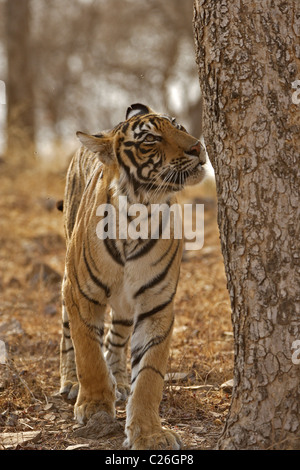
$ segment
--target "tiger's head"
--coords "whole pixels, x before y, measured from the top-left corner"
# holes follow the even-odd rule
[[[184,127],[177,123],[176,119],[163,114],[158,114],[143,104],[133,104],[127,109],[126,120],[111,130],[94,135],[77,132],[77,136],[83,145],[93,152],[97,153],[100,160],[104,165],[114,165],[118,171],[117,184],[121,190],[139,197],[146,201],[168,197],[172,193],[182,190],[187,185],[193,185],[200,182],[205,176],[206,153],[204,147],[199,140],[189,134]]]

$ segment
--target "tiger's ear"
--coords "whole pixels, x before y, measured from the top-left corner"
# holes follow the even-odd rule
[[[128,107],[126,114],[126,120],[131,118],[134,116],[152,113],[153,112],[149,107],[139,103],[135,103]]]
[[[93,152],[98,153],[98,156],[101,162],[105,164],[110,164],[115,160],[113,149],[113,141],[108,135],[104,134],[91,135],[78,131],[76,134],[81,143],[87,148]]]

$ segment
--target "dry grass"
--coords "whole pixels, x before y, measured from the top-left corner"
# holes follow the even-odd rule
[[[27,443],[21,443],[13,448],[36,449],[64,449],[71,445],[85,443],[92,449],[122,449],[123,434],[96,442],[74,437],[73,431],[76,426],[73,420],[72,407],[56,395],[59,387],[60,297],[60,281],[55,273],[48,273],[44,278],[39,278],[40,268],[47,265],[61,276],[63,272],[65,248],[61,213],[55,209],[55,201],[62,198],[64,186],[64,174],[38,168],[16,172],[1,164],[0,245],[1,270],[0,275],[0,339],[5,342],[8,353],[8,362],[0,365],[0,432],[41,431],[36,439]],[[205,204],[205,241],[203,249],[195,252],[188,251],[184,254],[175,306],[176,320],[168,372],[173,374],[173,381],[166,382],[161,407],[161,414],[165,425],[177,430],[186,449],[213,449],[222,429],[231,397],[220,389],[221,384],[232,377],[233,349],[231,331],[230,308],[216,222],[216,203],[213,183],[206,182],[201,190],[186,192],[184,197],[186,201],[196,200]],[[123,426],[125,421],[125,408],[118,408],[117,417]],[[179,371],[186,376],[184,380],[177,379]]]

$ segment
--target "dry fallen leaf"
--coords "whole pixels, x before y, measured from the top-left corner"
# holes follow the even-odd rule
[[[8,449],[9,448],[15,447],[18,445],[22,445],[30,441],[34,441],[38,439],[41,435],[41,431],[25,431],[27,432],[22,432],[12,433],[8,432],[0,433],[0,446],[4,446],[3,447]]]

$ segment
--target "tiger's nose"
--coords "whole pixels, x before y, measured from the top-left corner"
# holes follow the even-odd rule
[[[201,151],[202,147],[200,141],[197,141],[196,144],[195,144],[191,147],[190,148],[188,153],[191,155],[196,156],[200,156]]]

